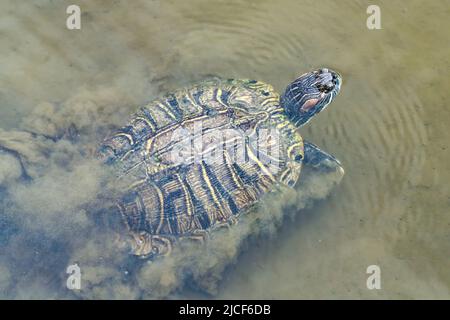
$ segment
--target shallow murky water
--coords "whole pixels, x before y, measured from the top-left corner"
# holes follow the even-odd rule
[[[159,93],[211,75],[226,77],[259,79],[272,84],[280,91],[299,74],[321,66],[333,68],[342,74],[344,81],[341,93],[330,108],[301,129],[303,136],[339,158],[346,169],[346,175],[332,195],[283,225],[276,236],[263,238],[243,252],[220,285],[218,298],[450,298],[450,164],[448,160],[450,105],[450,1],[375,1],[381,8],[382,30],[368,30],[366,9],[371,1],[188,1],[78,1],[82,11],[82,28],[78,32],[65,29],[65,9],[71,2],[34,1],[34,5],[5,0],[0,6],[0,129],[15,129],[44,101],[58,107],[72,105],[79,114],[59,114],[59,118],[72,117],[82,124],[92,121],[89,101],[102,105],[110,123],[120,123],[122,117]],[[368,290],[366,268],[370,265],[381,266],[382,290]],[[197,297],[197,293],[185,292],[181,296]]]

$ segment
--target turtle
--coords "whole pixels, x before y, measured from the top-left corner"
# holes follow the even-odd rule
[[[247,79],[228,79],[216,78],[204,80],[163,95],[139,108],[130,118],[126,124],[102,141],[97,151],[97,157],[107,165],[113,167],[119,181],[125,181],[121,194],[114,203],[127,234],[132,254],[139,257],[152,259],[169,254],[177,241],[194,240],[204,241],[215,230],[232,227],[245,214],[249,214],[266,194],[278,191],[282,188],[294,188],[298,182],[303,164],[319,170],[338,170],[344,172],[341,162],[309,141],[304,140],[297,129],[309,122],[313,116],[325,109],[339,93],[342,82],[340,74],[328,68],[320,68],[301,75],[289,84],[281,96],[273,86],[262,81]]]

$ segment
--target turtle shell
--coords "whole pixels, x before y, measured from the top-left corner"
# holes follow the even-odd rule
[[[171,93],[149,103],[133,115],[128,124],[106,140],[99,149],[99,155],[107,163],[117,167],[118,177],[126,181],[127,185],[117,205],[133,240],[133,254],[144,256],[169,253],[173,242],[181,238],[203,238],[211,230],[235,223],[240,215],[246,212],[266,193],[272,190],[279,182],[292,186],[298,180],[303,154],[303,144],[293,125],[288,121],[279,105],[279,96],[270,85],[254,80],[229,80],[206,81]]]

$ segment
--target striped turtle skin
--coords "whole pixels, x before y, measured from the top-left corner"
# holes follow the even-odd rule
[[[117,170],[119,179],[127,183],[122,195],[117,201],[117,205],[130,236],[133,254],[143,257],[154,257],[170,253],[173,244],[182,239],[203,239],[213,230],[236,223],[241,215],[247,213],[263,195],[273,190],[279,185],[294,186],[298,180],[304,155],[302,139],[280,105],[280,97],[271,85],[255,80],[216,79],[206,81],[175,91],[149,103],[132,115],[127,125],[105,140],[99,149],[99,157]]]

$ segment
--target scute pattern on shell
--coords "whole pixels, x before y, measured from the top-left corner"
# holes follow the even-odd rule
[[[171,93],[153,101],[138,110],[131,118],[128,124],[106,140],[99,149],[99,156],[106,162],[116,167],[120,178],[130,182],[117,204],[130,233],[135,255],[154,256],[169,253],[173,242],[182,239],[202,239],[212,230],[235,223],[240,215],[246,212],[266,193],[274,189],[275,185],[281,182],[289,185],[298,179],[301,165],[296,155],[303,154],[303,146],[301,138],[284,115],[279,104],[280,97],[269,84],[253,80],[237,80],[231,79],[206,81]],[[276,146],[281,151],[267,164],[260,160],[271,156],[247,142],[248,138],[254,136],[262,129],[277,129],[281,136]],[[184,150],[187,139],[197,139],[198,127],[202,141],[200,150]],[[242,145],[249,161],[236,161],[235,149]],[[199,160],[196,155],[209,155],[212,150],[219,150],[214,161]],[[270,150],[269,141],[264,141],[262,150]],[[174,152],[184,161],[174,161]]]

